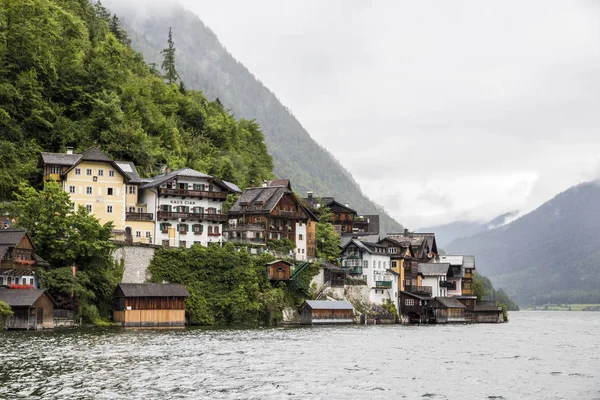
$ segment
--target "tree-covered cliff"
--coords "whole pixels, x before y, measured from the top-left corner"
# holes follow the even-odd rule
[[[173,38],[178,46],[177,69],[188,87],[201,90],[211,99],[219,98],[222,104],[233,111],[236,116],[256,120],[264,131],[269,150],[274,159],[275,173],[279,177],[291,179],[295,190],[303,195],[309,190],[320,196],[334,196],[343,203],[349,202],[352,208],[363,214],[380,214],[381,232],[402,231],[402,226],[387,214],[384,209],[363,194],[358,184],[347,170],[325,149],[316,143],[287,107],[242,64],[227,52],[216,36],[197,16],[172,2],[148,3],[133,2],[128,0],[106,0],[113,12],[123,17],[124,24],[130,35],[133,47],[142,52],[148,61],[161,65],[161,51],[170,26],[173,26]],[[157,3],[159,8],[153,8]]]
[[[38,155],[40,151],[62,152],[69,145],[81,151],[95,143],[114,158],[134,161],[143,175],[151,175],[167,164],[173,168],[188,166],[236,183],[243,188],[252,180],[271,179],[273,164],[258,124],[248,120],[237,120],[218,102],[209,102],[201,92],[188,90],[176,84],[167,84],[154,68],[145,64],[142,55],[129,48],[130,39],[118,20],[99,4],[93,5],[84,0],[0,0],[0,134],[0,200],[8,199],[22,180],[39,181]],[[166,25],[161,47],[167,45]]]

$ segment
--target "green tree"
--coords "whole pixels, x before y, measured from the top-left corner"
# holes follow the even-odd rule
[[[12,315],[13,315],[13,311],[9,305],[2,301],[0,301],[0,329],[3,329],[6,318]]]
[[[472,286],[474,295],[477,297],[477,300],[481,300],[486,298],[489,295],[490,291],[487,284],[485,280],[486,278],[475,272],[473,276]]]
[[[331,209],[322,205],[318,209],[318,214],[319,220],[316,225],[316,249],[317,257],[324,259],[330,262],[336,263],[339,259],[341,250],[340,247],[340,238],[331,222]]]
[[[175,65],[175,56],[176,48],[174,47],[174,43],[172,39],[172,29],[170,26],[168,37],[168,47],[160,52],[163,56],[163,61],[161,65],[162,69],[169,84],[176,83],[180,78]]]

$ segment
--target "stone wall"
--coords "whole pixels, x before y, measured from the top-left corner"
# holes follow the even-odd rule
[[[133,245],[127,244],[122,244],[114,251],[114,256],[117,262],[124,261],[124,272],[122,280],[123,283],[143,283],[147,281],[151,278],[148,268],[153,257],[156,246],[137,244]]]

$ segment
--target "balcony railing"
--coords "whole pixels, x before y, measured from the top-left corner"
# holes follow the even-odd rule
[[[456,290],[456,282],[452,281],[440,281],[439,283],[440,287],[444,287],[448,289],[449,290]]]
[[[184,189],[177,189],[159,188],[159,195],[171,196],[192,197],[206,198],[215,199],[220,199],[225,200],[227,197],[227,192],[203,191],[192,190]]]
[[[432,287],[430,286],[424,286],[406,285],[405,287],[405,291],[408,292],[419,295],[431,296],[432,292]]]
[[[279,216],[291,219],[305,219],[306,217],[304,214],[297,211],[277,210],[272,211],[272,215],[277,216]]]
[[[129,221],[153,221],[154,217],[154,213],[143,213],[127,212],[126,215],[126,220]]]
[[[196,213],[176,212],[162,211],[157,212],[157,219],[165,219],[174,220],[181,219],[202,220],[218,222],[227,222],[227,215],[221,214]]]
[[[235,237],[237,238],[228,238],[224,240],[227,242],[237,243],[258,244],[266,244],[266,239],[264,238],[241,238]]]
[[[390,281],[375,281],[375,286],[378,288],[391,288],[392,286],[392,282]]]
[[[231,224],[223,226],[223,231],[235,232],[254,231],[261,231],[265,230],[265,225],[263,224]]]

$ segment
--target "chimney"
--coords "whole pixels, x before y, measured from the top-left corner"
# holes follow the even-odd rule
[[[74,148],[69,146],[66,149],[66,154],[72,155],[73,153]]]
[[[254,188],[255,187],[255,183],[254,180],[250,180],[249,182],[249,186],[250,188]]]
[[[268,182],[267,180],[263,180],[262,187],[268,187]]]
[[[313,192],[312,191],[308,191],[307,193],[307,197],[309,200],[312,199],[313,195]]]
[[[409,236],[409,232],[408,228],[404,228],[404,236],[408,237]]]
[[[167,175],[171,173],[171,170],[169,166],[167,166],[165,170],[165,175]]]
[[[345,205],[344,203],[345,207],[349,208],[349,203],[345,203]]]

